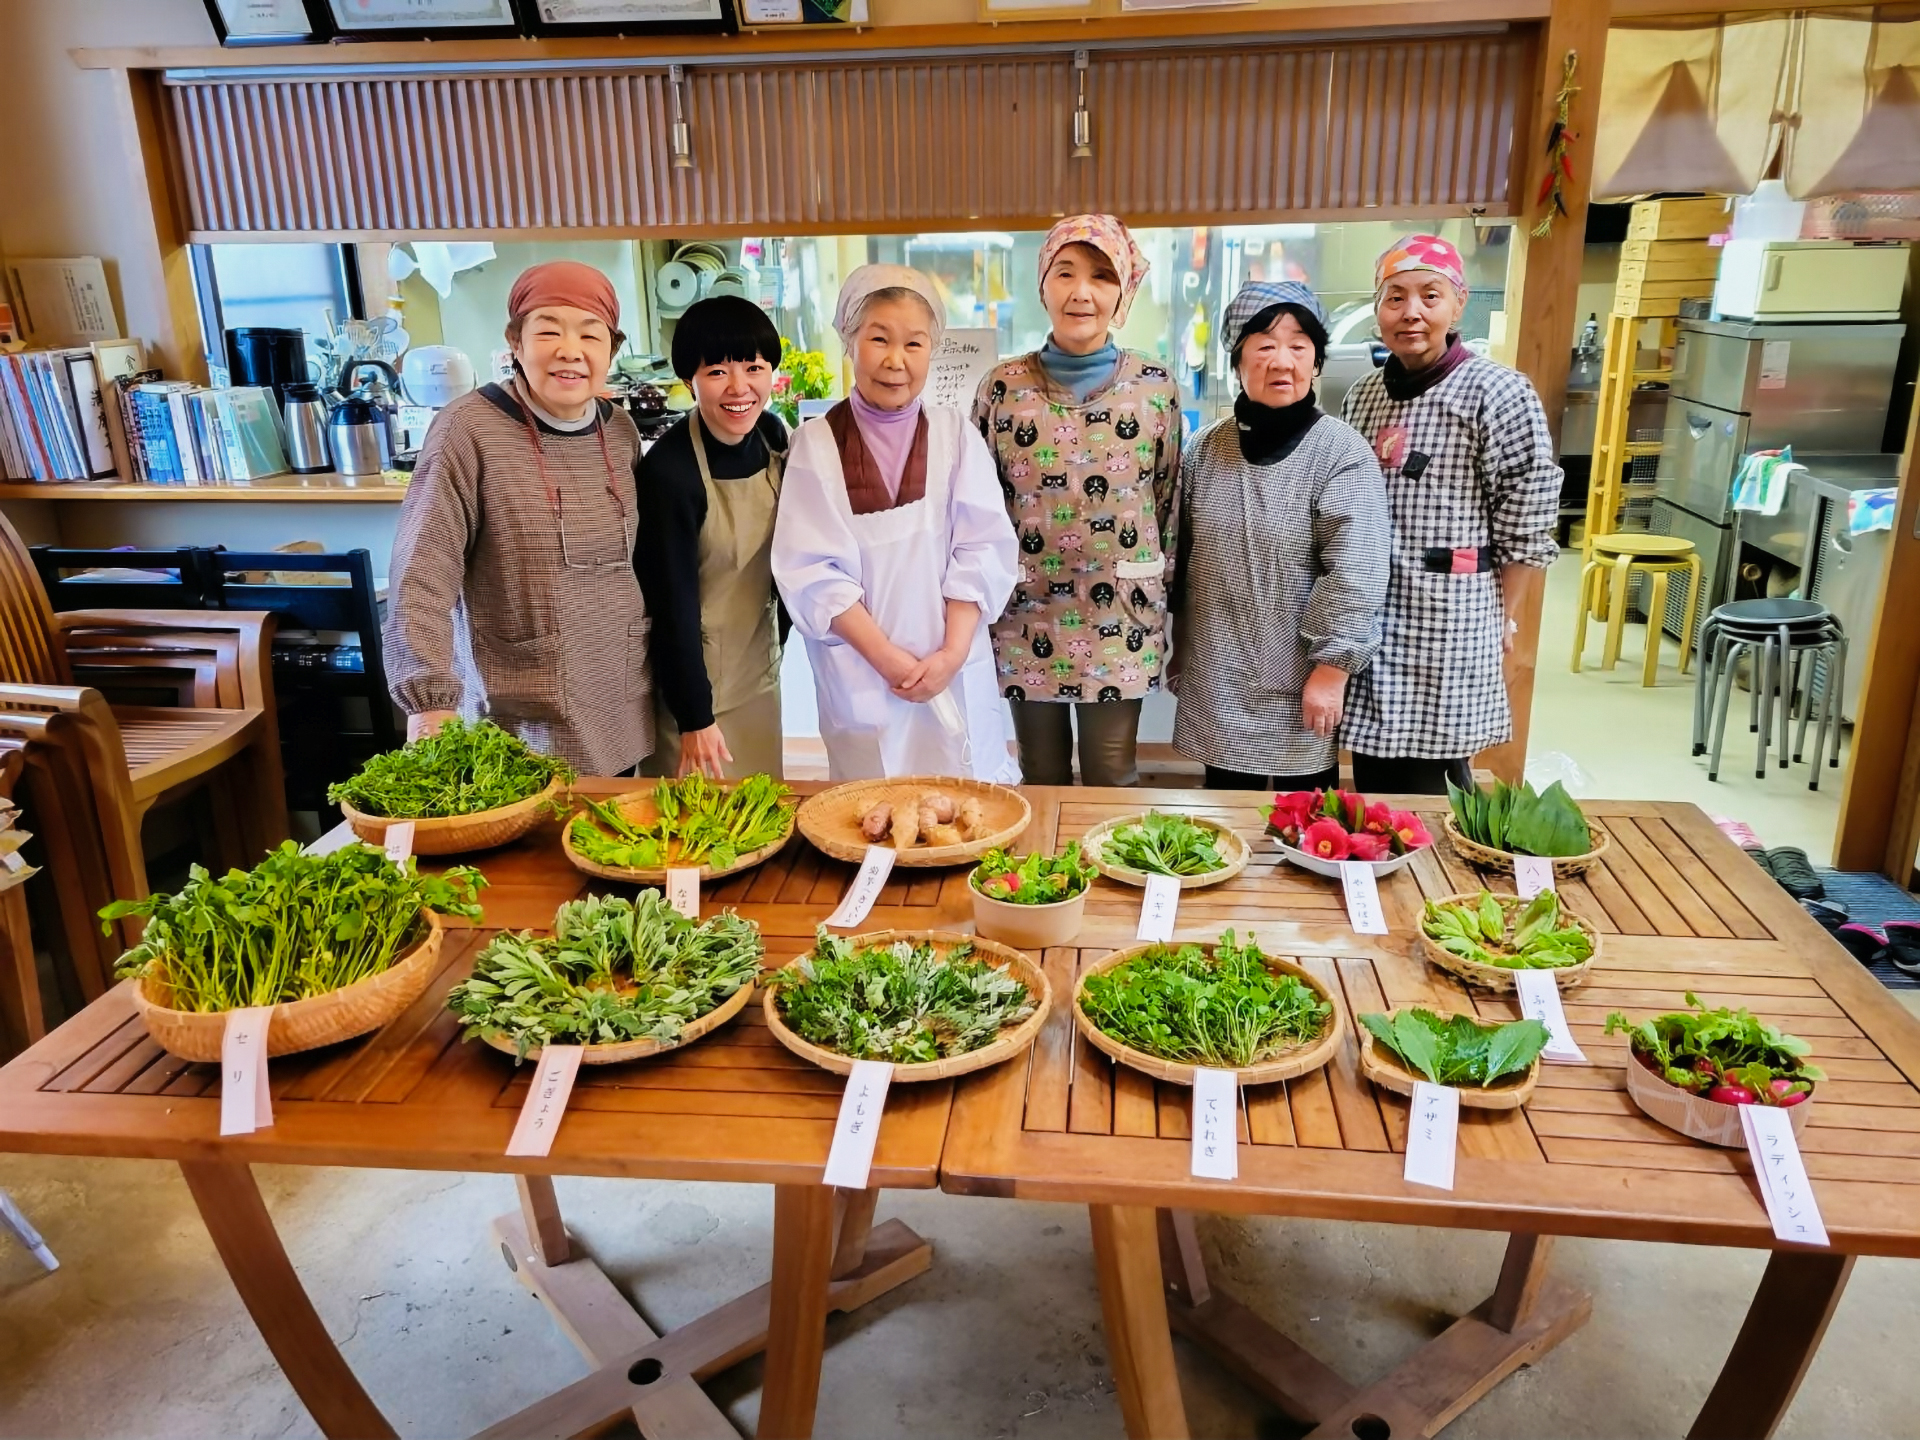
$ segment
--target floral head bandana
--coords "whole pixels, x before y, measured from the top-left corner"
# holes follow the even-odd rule
[[[1120,279],[1121,295],[1111,323],[1115,329],[1124,324],[1133,298],[1149,269],[1149,263],[1124,224],[1115,216],[1104,214],[1082,214],[1067,217],[1055,224],[1043,241],[1039,257],[1038,276],[1043,287],[1050,267],[1059,252],[1069,244],[1080,243],[1092,246],[1108,258]]]
[[[1414,270],[1430,270],[1442,275],[1451,282],[1463,297],[1469,293],[1462,256],[1454,245],[1442,238],[1426,234],[1412,234],[1397,240],[1377,260],[1375,274],[1375,298],[1391,276]]]

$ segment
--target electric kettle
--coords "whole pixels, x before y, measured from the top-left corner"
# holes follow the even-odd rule
[[[363,476],[378,475],[391,466],[394,453],[390,417],[382,406],[364,389],[355,389],[333,408],[328,421],[328,436],[335,468],[342,476]]]

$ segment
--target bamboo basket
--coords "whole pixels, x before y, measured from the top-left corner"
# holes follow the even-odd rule
[[[1458,956],[1446,950],[1426,933],[1423,922],[1417,932],[1417,948],[1428,962],[1474,986],[1498,992],[1511,993],[1517,990],[1516,970],[1499,966],[1487,965]],[[1586,934],[1593,948],[1589,959],[1577,965],[1548,969],[1541,972],[1552,974],[1561,991],[1571,990],[1587,980],[1602,951],[1602,936],[1589,922],[1562,907],[1561,925],[1571,924]],[[1456,894],[1437,900],[1434,904],[1477,904],[1478,895]],[[1522,908],[1528,903],[1512,896],[1495,895],[1506,910]]]
[[[1273,973],[1297,977],[1333,1007],[1321,1035],[1273,1058],[1235,1071],[1240,1085],[1249,1086],[1293,1079],[1324,1067],[1337,1054],[1347,1022],[1340,997],[1321,980],[1297,964],[1278,956],[1267,956],[1267,966]],[[1190,1063],[1168,1061],[1129,1046],[1107,1035],[1083,1012],[1082,1001],[1088,979],[1127,962],[1163,945],[1163,941],[1138,944],[1108,955],[1081,974],[1073,996],[1072,1019],[1083,1039],[1112,1058],[1156,1079],[1191,1086],[1195,1067]],[[1204,944],[1201,948],[1211,957],[1216,947]]]
[[[1455,849],[1468,863],[1485,870],[1510,874],[1514,872],[1514,852],[1498,850],[1467,838],[1460,830],[1453,814],[1444,817],[1443,828]],[[1589,832],[1592,848],[1583,855],[1567,857],[1552,857],[1555,876],[1563,877],[1583,874],[1598,864],[1611,846],[1610,835],[1603,828],[1589,823]]]
[[[275,1005],[269,1027],[267,1055],[276,1057],[322,1047],[377,1030],[398,1017],[424,993],[439,968],[439,954],[444,931],[439,916],[423,910],[428,932],[380,973],[324,995]],[[220,1063],[227,1012],[190,1012],[172,1008],[170,988],[152,976],[142,976],[131,988],[132,1003],[152,1039],[170,1054],[193,1062]]]
[[[1455,1085],[1462,1108],[1502,1111],[1518,1109],[1531,1097],[1539,1076],[1542,1060],[1537,1056],[1527,1070],[1504,1077],[1487,1087]],[[1363,1075],[1379,1087],[1404,1096],[1413,1096],[1416,1084],[1426,1078],[1405,1065],[1397,1055],[1386,1049],[1370,1031],[1360,1025],[1360,1068]],[[1397,1007],[1387,1012],[1390,1021],[1404,1007]],[[1494,1028],[1494,1022],[1482,1022],[1485,1028]]]
[[[970,796],[981,800],[986,833],[961,844],[934,847],[916,846],[896,853],[895,868],[943,867],[971,863],[991,849],[1004,848],[1018,840],[1031,819],[1031,806],[1017,790],[966,777],[914,776],[853,781],[816,794],[800,805],[797,818],[799,829],[816,848],[832,858],[857,864],[863,860],[870,843],[861,833],[857,816],[871,801],[884,799],[898,804],[911,804],[926,791],[941,790],[959,801]]]
[[[755,986],[750,982],[742,985],[716,1007],[688,1023],[677,1040],[668,1042],[645,1038],[622,1042],[589,1044],[582,1047],[582,1064],[594,1065],[623,1063],[669,1052],[690,1044],[726,1023],[743,1010],[754,992]],[[519,1060],[514,1042],[499,1031],[488,1031],[478,1036],[485,1044]],[[543,1047],[530,1048],[524,1059],[537,1060]]]
[[[565,783],[556,776],[539,792],[513,804],[461,816],[412,819],[415,829],[412,850],[416,856],[452,855],[496,848],[520,839],[537,825],[548,807],[565,792]],[[388,827],[408,821],[409,817],[383,817],[364,814],[343,800],[339,808],[359,839],[374,846],[383,846]]]
[[[1719,1103],[1675,1087],[1646,1067],[1630,1049],[1627,1064],[1627,1092],[1636,1105],[1647,1117],[1688,1137],[1723,1148],[1746,1149],[1745,1131],[1739,1115],[1740,1106]],[[1817,1084],[1802,1103],[1787,1109],[1796,1138],[1802,1134],[1818,1089]]]
[[[563,850],[570,863],[582,872],[599,878],[635,884],[665,884],[667,867],[649,869],[606,866],[587,859],[575,849],[571,837],[573,819],[591,814],[583,808],[564,819],[561,829]],[[730,865],[719,867],[704,863],[699,869],[701,884],[760,865],[783,849],[794,833],[794,810],[791,804],[782,804],[787,813],[787,825],[779,839],[753,851],[742,854]],[[627,819],[650,823],[659,817],[653,788],[617,796],[611,801]]]
[[[1239,876],[1251,859],[1251,848],[1247,841],[1227,825],[1203,816],[1181,816],[1197,825],[1221,836],[1220,849],[1228,861],[1223,869],[1202,874],[1176,877],[1182,890],[1210,887]],[[1104,842],[1115,830],[1140,823],[1145,812],[1106,821],[1086,832],[1081,838],[1083,853],[1100,873],[1121,883],[1141,887],[1148,883],[1150,873],[1104,859]]]
[[[1023,953],[993,941],[949,931],[888,931],[852,936],[847,943],[857,948],[881,947],[898,941],[931,942],[945,953],[962,943],[972,943],[976,956],[1019,978],[1035,1001],[1032,1014],[982,1048],[940,1061],[894,1065],[892,1079],[896,1084],[955,1078],[1003,1062],[1023,1053],[1035,1042],[1052,1004],[1051,987],[1043,971]],[[776,986],[764,985],[764,1013],[770,1029],[780,1043],[799,1056],[834,1074],[849,1075],[855,1062],[851,1058],[804,1040],[787,1025],[778,1008]],[[782,968],[793,969],[804,955]]]

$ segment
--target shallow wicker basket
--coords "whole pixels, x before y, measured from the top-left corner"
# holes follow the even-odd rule
[[[1500,992],[1517,991],[1516,970],[1472,961],[1449,952],[1427,934],[1423,923],[1416,933],[1419,953],[1430,963],[1477,987]],[[1570,990],[1585,982],[1602,954],[1602,936],[1591,923],[1562,907],[1561,925],[1573,925],[1585,933],[1592,945],[1592,952],[1587,960],[1577,965],[1547,969],[1542,972],[1552,974],[1561,990]],[[1440,905],[1456,904],[1473,905],[1478,903],[1478,894],[1454,894],[1433,902]],[[1530,903],[1513,896],[1495,895],[1505,908],[1512,909]]]
[[[756,988],[750,981],[742,985],[716,1007],[687,1024],[677,1040],[668,1043],[647,1037],[624,1042],[583,1045],[582,1063],[592,1065],[623,1063],[669,1052],[690,1044],[724,1024],[744,1009]],[[510,1056],[517,1056],[514,1041],[499,1032],[482,1032],[479,1038],[488,1045]],[[529,1049],[524,1059],[535,1060],[542,1052],[541,1046]]]
[[[571,839],[573,819],[591,813],[583,809],[565,819],[561,828],[563,850],[569,862],[582,872],[599,878],[636,884],[663,884],[667,877],[667,867],[650,869],[609,866],[590,861],[576,850]],[[780,837],[767,845],[741,855],[731,864],[720,868],[705,863],[698,869],[703,883],[757,866],[779,852],[793,836],[793,806],[784,804],[788,823]],[[653,788],[616,796],[611,802],[629,819],[650,823],[659,817]]]
[[[1443,827],[1448,838],[1461,857],[1478,868],[1508,874],[1514,872],[1514,852],[1498,850],[1465,837],[1453,816],[1449,814],[1444,818]],[[1610,848],[1611,841],[1607,831],[1590,823],[1588,828],[1592,848],[1583,855],[1551,858],[1556,876],[1571,876],[1581,874],[1593,868]]]
[[[535,795],[506,806],[459,816],[414,819],[413,853],[419,857],[459,854],[500,847],[519,839],[535,827],[566,787],[557,776]],[[383,817],[364,814],[343,800],[339,808],[359,839],[373,845],[383,845],[388,827],[405,822],[410,817]]]
[[[1486,1087],[1468,1085],[1451,1087],[1457,1090],[1462,1108],[1504,1111],[1520,1108],[1531,1097],[1539,1076],[1541,1061],[1537,1056],[1527,1070],[1504,1077]],[[1397,1055],[1383,1047],[1375,1036],[1363,1026],[1359,1026],[1361,1073],[1381,1088],[1406,1096],[1414,1095],[1415,1085],[1426,1078],[1405,1065]],[[1390,1021],[1404,1007],[1386,1012]],[[1482,1022],[1485,1028],[1493,1028],[1497,1022]]]
[[[972,944],[976,957],[1010,973],[1025,984],[1036,1008],[1025,1020],[1001,1033],[993,1042],[965,1054],[931,1062],[894,1065],[892,1079],[894,1083],[928,1081],[952,1078],[995,1065],[1024,1053],[1038,1036],[1052,1005],[1051,987],[1043,971],[1021,952],[989,940],[949,931],[888,931],[851,936],[846,943],[857,948],[882,947],[899,941],[930,942],[944,953],[963,943]],[[778,1007],[778,987],[765,985],[765,1017],[774,1036],[791,1051],[831,1073],[850,1075],[855,1060],[804,1040],[787,1025]],[[784,968],[795,968],[803,955]]]
[[[1236,1071],[1240,1085],[1257,1085],[1295,1078],[1323,1067],[1337,1054],[1347,1024],[1341,999],[1324,982],[1300,966],[1279,956],[1266,956],[1266,964],[1273,973],[1295,976],[1333,1007],[1320,1036],[1273,1058]],[[1075,988],[1071,1018],[1085,1040],[1115,1060],[1158,1079],[1191,1086],[1195,1067],[1190,1063],[1168,1061],[1133,1048],[1107,1035],[1083,1012],[1082,1001],[1088,979],[1164,946],[1160,941],[1135,945],[1112,953],[1083,972]],[[1203,944],[1200,948],[1211,956],[1217,947]]]
[[[424,993],[439,967],[439,953],[444,932],[438,916],[422,911],[428,932],[384,971],[331,993],[276,1005],[269,1025],[267,1055],[273,1057],[319,1048],[377,1030],[399,1016]],[[152,1039],[168,1052],[188,1061],[219,1063],[228,1012],[190,1012],[172,1008],[170,988],[151,976],[143,976],[133,985],[132,1002]]]
[[[797,819],[800,830],[815,847],[833,859],[861,863],[870,844],[861,833],[857,816],[872,801],[883,799],[899,804],[915,802],[920,794],[938,789],[954,797],[956,802],[970,796],[981,800],[986,833],[962,844],[932,847],[918,846],[896,853],[895,868],[954,866],[974,861],[991,849],[1003,848],[1017,841],[1031,820],[1031,808],[1024,796],[1013,789],[966,777],[910,776],[848,782],[810,797],[799,808]]]
[[[1221,838],[1220,847],[1228,862],[1223,869],[1202,874],[1176,877],[1182,890],[1208,887],[1232,879],[1245,869],[1251,858],[1251,848],[1247,841],[1229,826],[1203,816],[1180,816],[1201,827],[1216,832]],[[1145,818],[1143,812],[1103,822],[1088,831],[1081,838],[1084,855],[1100,873],[1121,883],[1144,887],[1151,877],[1148,872],[1106,860],[1103,854],[1106,838],[1119,828],[1140,823]]]

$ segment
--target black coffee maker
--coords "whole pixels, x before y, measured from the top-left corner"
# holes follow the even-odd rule
[[[286,386],[311,380],[303,332],[298,328],[256,327],[229,328],[225,333],[228,366],[233,386],[259,386],[271,389],[277,401],[284,405]]]

